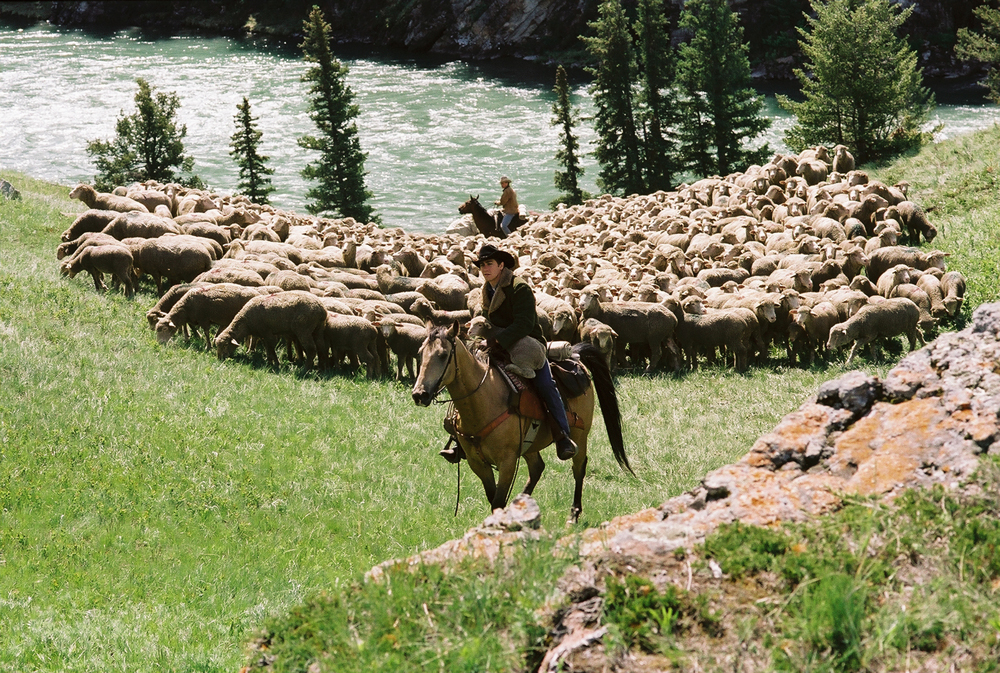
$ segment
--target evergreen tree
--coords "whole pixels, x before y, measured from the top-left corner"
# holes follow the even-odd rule
[[[579,119],[579,111],[572,107],[569,96],[569,88],[566,71],[563,66],[559,65],[556,72],[556,80],[554,91],[558,97],[552,107],[553,117],[551,125],[560,127],[560,149],[555,153],[556,162],[566,170],[555,172],[554,183],[561,195],[549,206],[553,207],[560,202],[570,205],[581,204],[586,196],[579,185],[579,179],[585,171],[580,165],[578,137],[573,134],[573,128]]]
[[[594,124],[598,137],[595,155],[601,167],[597,183],[600,188],[616,195],[645,192],[642,176],[639,141],[635,122],[632,85],[635,80],[636,66],[625,13],[619,0],[603,0],[599,8],[599,19],[587,25],[596,32],[594,36],[583,38],[589,51],[596,57],[598,65],[588,70],[595,76],[591,89],[596,109]]]
[[[252,116],[249,100],[245,95],[241,104],[237,105],[238,112],[234,118],[237,130],[231,137],[231,155],[239,167],[239,178],[238,189],[257,204],[269,204],[269,194],[275,190],[268,176],[274,174],[274,169],[267,167],[266,163],[269,157],[258,154],[258,149],[262,133],[256,126],[257,118]]]
[[[346,85],[347,68],[332,55],[330,48],[330,25],[324,20],[322,11],[314,5],[308,19],[303,26],[305,38],[301,45],[306,62],[315,64],[302,75],[302,81],[310,83],[310,96],[309,113],[319,132],[319,136],[304,136],[298,139],[299,145],[305,149],[319,151],[319,159],[303,168],[302,175],[307,179],[317,181],[317,185],[307,191],[307,196],[314,201],[306,209],[314,215],[328,210],[361,222],[378,221],[367,201],[374,195],[365,186],[364,162],[367,156],[361,149],[355,119],[359,113],[359,107],[352,103],[355,93]]]
[[[136,112],[130,115],[121,114],[116,123],[116,136],[112,141],[92,140],[88,142],[86,152],[94,158],[98,173],[95,177],[95,188],[104,191],[110,191],[117,186],[150,180],[166,183],[180,180],[175,170],[191,171],[193,159],[184,155],[183,139],[186,134],[186,125],[177,126],[176,115],[180,102],[176,93],[156,92],[145,79],[137,78],[138,90],[134,97]],[[201,181],[195,175],[182,181],[190,186],[201,186]]]
[[[962,27],[958,32],[958,41],[955,48],[958,56],[964,60],[975,60],[984,62],[990,65],[985,85],[988,89],[990,99],[1000,105],[1000,9],[992,8],[986,5],[982,5],[973,11],[982,23],[983,33],[978,33]]]
[[[638,0],[638,19],[635,25],[638,41],[641,70],[638,116],[642,132],[642,155],[645,185],[648,191],[669,190],[673,187],[673,179],[676,172],[676,138],[672,130],[677,123],[676,108],[677,101],[672,82],[674,76],[669,39],[669,27],[662,0]]]
[[[859,163],[880,159],[919,145],[922,140],[921,126],[933,105],[933,97],[923,85],[916,54],[897,34],[897,30],[911,14],[912,7],[901,11],[887,0],[811,0],[815,17],[808,17],[809,30],[800,30],[800,45],[806,58],[805,69],[795,70],[802,85],[803,101],[797,102],[780,95],[777,102],[796,116],[796,122],[786,134],[786,143],[795,150],[819,144],[843,144],[850,148]]]
[[[687,0],[679,21],[679,26],[692,34],[691,40],[679,50],[676,84],[681,96],[679,129],[681,158],[685,166],[700,175],[727,174],[763,160],[769,152],[768,146],[755,150],[746,149],[746,145],[754,140],[770,126],[770,120],[762,116],[763,98],[752,89],[748,50],[736,13],[731,10],[727,0]]]

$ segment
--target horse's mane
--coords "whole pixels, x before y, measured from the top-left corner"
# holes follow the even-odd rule
[[[468,203],[472,208],[476,209],[480,213],[489,217],[489,214],[486,208],[478,201],[478,197],[474,197],[470,195]]]

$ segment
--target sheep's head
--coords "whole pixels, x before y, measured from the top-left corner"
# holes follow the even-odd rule
[[[165,345],[176,333],[178,328],[169,317],[164,316],[156,323],[155,328],[156,336],[158,341],[161,345]]]
[[[214,344],[216,348],[217,356],[219,360],[224,360],[232,356],[239,345],[239,342],[225,334],[220,334],[215,340]]]
[[[851,341],[847,333],[847,328],[845,324],[843,323],[832,326],[828,339],[827,348],[832,349],[845,345]]]

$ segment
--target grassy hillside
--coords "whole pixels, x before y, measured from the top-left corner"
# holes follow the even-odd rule
[[[196,341],[159,346],[143,317],[156,298],[148,286],[133,299],[95,292],[89,277],[60,278],[54,253],[60,233],[83,206],[67,197],[69,189],[0,171],[22,192],[23,201],[0,201],[0,554],[0,671],[234,671],[248,661],[244,646],[264,623],[295,654],[282,661],[309,664],[328,643],[318,633],[343,640],[356,669],[442,667],[446,670],[515,670],[545,634],[534,617],[567,559],[554,562],[543,547],[494,569],[472,568],[447,581],[430,568],[414,579],[395,578],[388,591],[358,585],[360,574],[380,561],[436,546],[477,524],[489,513],[478,482],[463,470],[459,515],[454,517],[455,471],[435,455],[443,443],[442,408],[417,409],[406,385],[270,368],[247,356],[221,363]],[[601,426],[595,428],[580,528],[653,505],[694,486],[706,471],[735,460],[762,434],[843,367],[837,363],[812,369],[757,368],[742,376],[721,369],[649,379],[624,377],[618,380],[628,452],[639,478],[627,477],[616,467]],[[950,264],[968,275],[970,303],[997,298],[1000,221],[996,177],[1000,132],[996,129],[926,150],[879,172],[890,180],[907,177],[919,201],[937,206],[932,218],[942,232],[935,245],[952,253]],[[552,458],[536,494],[547,528],[560,533],[570,506],[572,482],[568,467]],[[898,349],[878,363],[864,363],[871,372],[884,372],[901,353]],[[381,634],[378,647],[358,645],[372,629]],[[331,605],[338,606],[330,618],[318,616]]]

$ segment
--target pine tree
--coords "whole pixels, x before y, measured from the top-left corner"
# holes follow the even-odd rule
[[[553,117],[551,125],[561,127],[559,139],[561,148],[556,152],[555,159],[565,170],[555,172],[554,181],[555,186],[560,192],[560,196],[549,206],[553,207],[560,202],[570,205],[581,204],[586,196],[579,185],[579,179],[585,171],[580,165],[578,137],[573,133],[573,127],[579,120],[579,111],[572,107],[569,96],[569,88],[567,74],[563,66],[559,65],[556,72],[556,80],[554,91],[558,97],[552,107]]]
[[[258,148],[263,133],[256,127],[257,118],[253,117],[249,100],[244,96],[241,104],[237,106],[238,112],[234,118],[237,130],[231,137],[231,149],[230,154],[239,166],[239,178],[238,189],[255,203],[262,204],[269,204],[269,195],[274,189],[268,176],[274,174],[274,169],[267,167],[266,163],[269,157],[258,154]]]
[[[755,150],[747,149],[747,145],[759,137],[770,125],[770,120],[762,116],[763,100],[753,89],[747,48],[737,14],[731,10],[727,0],[687,0],[678,25],[692,34],[691,41],[681,47],[678,58],[676,84],[681,96],[679,132],[681,157],[685,166],[700,175],[725,175],[762,160],[769,152],[767,146]]]
[[[583,38],[589,50],[598,60],[597,67],[588,69],[595,76],[591,89],[596,109],[594,124],[598,137],[595,155],[601,167],[597,183],[600,188],[614,194],[642,193],[645,189],[642,174],[639,141],[635,122],[632,85],[635,80],[636,66],[626,16],[619,0],[603,0],[599,8],[599,19],[587,25],[596,32],[594,36]]]
[[[330,48],[330,25],[324,20],[322,11],[315,4],[304,26],[305,39],[300,46],[307,62],[315,64],[302,75],[302,81],[310,83],[310,96],[309,113],[319,132],[318,136],[307,135],[298,139],[298,144],[305,149],[319,151],[319,159],[303,168],[302,175],[307,179],[317,181],[317,185],[307,191],[307,197],[313,200],[306,209],[313,214],[329,211],[363,222],[378,221],[367,201],[374,195],[365,186],[364,162],[367,156],[361,149],[355,119],[359,114],[359,107],[353,103],[354,93],[346,83],[348,68],[332,55]]]
[[[803,101],[797,102],[781,95],[777,102],[796,116],[796,122],[786,134],[786,143],[795,150],[819,144],[843,144],[850,148],[859,163],[880,159],[902,152],[922,142],[921,126],[933,105],[933,97],[923,85],[916,54],[896,32],[912,11],[912,7],[901,11],[887,0],[811,0],[815,16],[807,18],[809,30],[800,30],[800,45],[806,58],[805,68],[795,71],[802,85]]]
[[[989,64],[989,70],[986,81],[982,84],[987,87],[990,99],[1000,105],[1000,9],[991,8],[985,4],[973,10],[974,15],[978,17],[982,24],[983,33],[973,32],[966,28],[958,29],[958,40],[955,49],[960,59],[981,61]]]
[[[638,116],[642,132],[642,158],[645,185],[648,191],[669,190],[673,187],[674,175],[677,171],[676,160],[676,138],[672,129],[677,124],[676,107],[677,102],[672,82],[674,76],[669,39],[669,28],[662,0],[638,0],[638,19],[635,25],[638,41],[641,71],[640,80],[641,87],[638,103]]]
[[[145,79],[137,78],[138,90],[134,97],[136,112],[130,115],[121,114],[116,123],[116,136],[112,141],[92,140],[88,142],[86,152],[94,158],[98,173],[95,177],[95,188],[108,192],[117,186],[154,179],[162,183],[180,181],[190,186],[202,186],[196,175],[181,180],[174,169],[190,171],[193,165],[193,158],[184,155],[183,139],[186,134],[186,125],[177,126],[176,115],[180,102],[176,93],[156,92]]]

